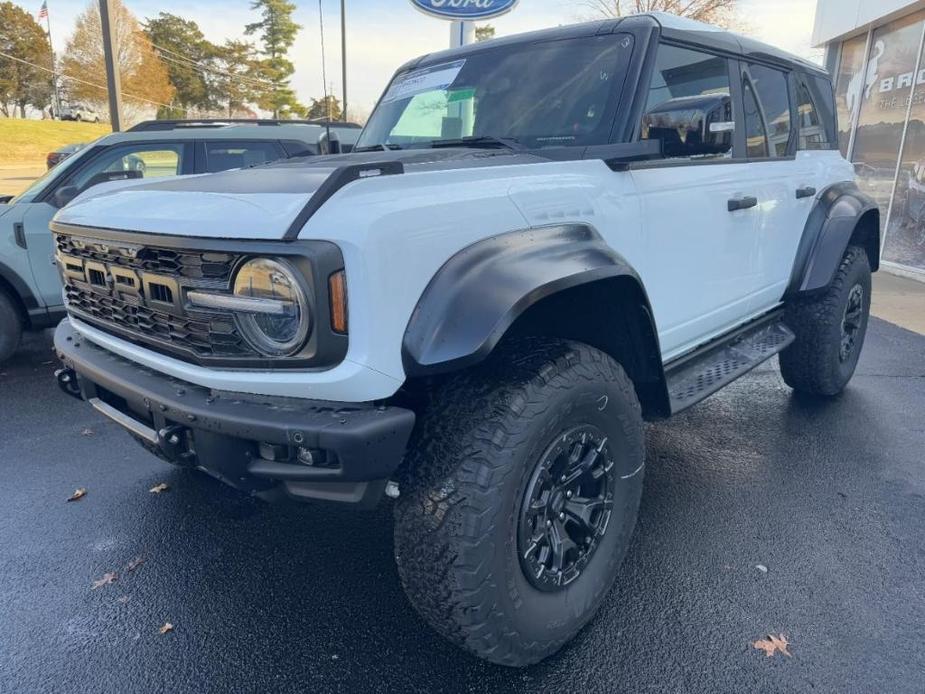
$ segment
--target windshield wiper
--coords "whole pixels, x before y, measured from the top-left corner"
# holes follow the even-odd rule
[[[359,152],[384,151],[399,150],[403,148],[399,145],[390,143],[378,143],[376,144],[357,148],[353,148],[353,152]]]
[[[525,148],[516,138],[499,137],[488,135],[483,136],[472,136],[450,139],[433,140],[429,145],[433,148],[465,147],[480,148],[505,148],[517,151]]]

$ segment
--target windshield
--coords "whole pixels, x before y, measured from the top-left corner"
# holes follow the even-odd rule
[[[503,138],[530,147],[604,144],[608,142],[614,113],[633,44],[632,36],[620,34],[531,43],[520,43],[481,51],[464,58],[413,69],[397,75],[379,102],[357,144],[357,148],[378,146],[426,147],[442,140],[465,138]]]

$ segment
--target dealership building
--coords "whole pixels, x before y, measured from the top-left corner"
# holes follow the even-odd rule
[[[882,256],[884,269],[925,281],[925,56],[925,0],[912,2],[900,0],[818,0],[813,37],[814,45],[824,47],[826,66],[834,76],[839,123],[839,144],[842,152],[855,166],[860,186],[878,202],[881,210]]]

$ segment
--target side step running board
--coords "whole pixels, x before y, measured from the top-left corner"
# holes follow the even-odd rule
[[[702,347],[690,354],[666,365],[666,374],[672,415],[699,402],[792,344],[795,336],[781,320],[781,312],[776,312]]]

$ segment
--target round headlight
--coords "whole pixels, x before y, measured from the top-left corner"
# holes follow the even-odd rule
[[[288,356],[302,348],[308,336],[311,325],[311,315],[308,300],[295,271],[284,261],[259,258],[249,261],[240,268],[235,277],[234,286],[234,296],[250,300],[250,307],[236,314],[237,321],[244,336],[255,349],[267,356]]]

